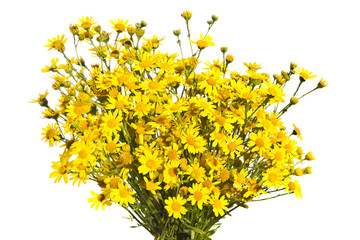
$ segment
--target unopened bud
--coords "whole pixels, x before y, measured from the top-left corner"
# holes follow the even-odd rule
[[[102,26],[98,25],[94,27],[94,31],[98,33],[100,33],[101,29],[101,27]]]
[[[145,30],[143,29],[137,29],[136,34],[137,37],[140,38],[143,36],[144,36],[145,32]]]
[[[188,21],[189,20],[190,20],[192,16],[192,12],[188,11],[184,11],[181,15],[184,19]]]
[[[284,71],[283,72],[282,70],[281,75],[285,80],[285,81],[289,81],[290,79],[290,77],[288,73]]]
[[[214,15],[211,16],[213,22],[217,21],[219,19],[218,16]]]
[[[140,26],[142,27],[146,27],[147,25],[148,24],[144,21],[141,21]]]
[[[180,29],[176,29],[178,30],[174,30],[173,33],[175,36],[179,36],[181,33]]]
[[[70,32],[75,35],[79,33],[79,30],[77,26],[75,25],[70,25],[69,28]]]
[[[299,100],[294,96],[292,98],[291,96],[290,103],[293,105],[297,104]]]
[[[221,47],[220,49],[222,53],[226,53],[228,49],[227,47]]]
[[[233,62],[234,61],[234,57],[231,55],[226,55],[226,62],[229,63]]]

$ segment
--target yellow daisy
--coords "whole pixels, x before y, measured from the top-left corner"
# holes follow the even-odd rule
[[[226,207],[228,204],[229,203],[225,200],[225,196],[223,195],[220,199],[220,195],[221,194],[217,193],[211,196],[210,203],[213,207],[213,211],[216,217],[225,215],[225,211],[229,209]]]
[[[60,52],[64,52],[65,50],[65,45],[67,38],[65,38],[64,34],[60,37],[58,34],[56,38],[52,38],[48,40],[49,42],[50,43],[44,46],[49,48],[48,49],[48,50],[52,50],[54,49]]]
[[[187,202],[187,200],[178,195],[177,197],[170,197],[164,201],[166,205],[165,208],[167,210],[170,217],[172,216],[175,218],[181,218],[181,216],[186,214],[187,210],[183,205]]]
[[[197,206],[201,211],[203,208],[203,204],[207,204],[208,201],[210,197],[209,196],[210,192],[209,189],[204,187],[200,184],[196,183],[197,184],[193,184],[192,187],[188,188],[188,190],[191,194],[187,200],[192,202],[190,203],[193,205],[197,204]]]

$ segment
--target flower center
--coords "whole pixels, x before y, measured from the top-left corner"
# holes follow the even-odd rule
[[[123,101],[117,101],[115,105],[116,108],[120,110],[124,109],[125,108],[124,103]]]
[[[82,149],[81,149],[78,154],[80,158],[85,159],[86,158],[88,154],[86,150]]]
[[[203,196],[203,195],[200,191],[196,191],[194,194],[194,197],[196,201],[198,201],[202,200]]]
[[[159,84],[157,81],[153,81],[148,84],[148,85],[150,89],[154,90],[158,89],[160,85]]]
[[[139,102],[138,104],[137,102],[136,109],[141,112],[145,110],[146,108],[146,104],[142,103],[144,102]]]
[[[121,198],[126,198],[129,194],[128,190],[126,189],[121,189],[120,191],[119,189],[119,194]]]
[[[212,86],[216,85],[217,81],[217,79],[215,78],[210,78],[206,80],[208,84]]]
[[[195,145],[196,141],[194,137],[192,136],[187,136],[187,143],[190,145]]]
[[[168,157],[170,160],[174,160],[178,159],[178,155],[177,151],[171,149],[171,150],[168,151]]]
[[[107,123],[108,127],[111,128],[115,128],[117,124],[117,121],[114,119],[109,119]]]
[[[169,168],[168,172],[171,177],[175,177],[178,173],[178,169],[174,167],[175,168]]]
[[[116,144],[113,142],[109,142],[106,146],[107,151],[109,151],[111,153],[115,151],[116,149]]]
[[[296,188],[296,186],[294,182],[289,182],[288,187],[289,185],[289,189],[290,191],[294,191]]]
[[[154,169],[156,166],[156,162],[154,160],[150,159],[148,161],[147,159],[146,166],[150,169]]]
[[[235,151],[237,148],[237,144],[235,142],[232,142],[228,143],[228,149],[231,151]]]
[[[171,206],[172,210],[177,212],[178,211],[181,209],[181,204],[177,202],[173,202]]]
[[[221,209],[222,208],[222,204],[220,200],[214,200],[214,204],[213,204],[216,209]]]
[[[141,61],[139,65],[140,67],[145,69],[150,67],[151,66],[151,62],[148,60],[144,60],[142,61]]]
[[[216,121],[219,125],[223,126],[226,122],[226,118],[222,117],[224,116],[218,116],[220,117],[216,117]]]
[[[272,174],[269,174],[268,178],[270,182],[274,183],[275,182],[276,182],[278,178],[276,174],[274,173],[270,173]]]
[[[57,132],[53,129],[49,129],[46,133],[46,137],[47,139],[51,139],[51,138],[55,137],[56,133]]]
[[[199,48],[205,48],[209,45],[208,44],[206,41],[202,40],[198,40],[196,43]]]
[[[264,147],[265,142],[264,141],[262,138],[257,138],[256,141],[256,145],[259,147]]]

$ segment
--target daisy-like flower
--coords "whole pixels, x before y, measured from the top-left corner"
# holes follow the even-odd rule
[[[151,193],[155,195],[157,190],[161,190],[160,184],[162,183],[160,182],[156,182],[155,184],[154,180],[148,180],[148,178],[144,177],[144,180],[146,184],[146,190],[151,191]]]
[[[114,134],[121,130],[121,126],[122,126],[121,122],[122,118],[118,110],[116,110],[113,112],[109,111],[104,113],[104,115],[102,116],[103,124],[102,122],[100,126],[101,126],[102,132],[108,135],[112,135],[114,132]]]
[[[68,173],[70,172],[70,168],[68,167],[66,162],[59,161],[61,162],[51,162],[54,164],[51,166],[55,171],[51,173],[50,172],[49,178],[56,178],[54,182],[57,183],[63,178],[65,183],[69,182],[68,181]]]
[[[235,156],[238,156],[243,149],[243,144],[242,146],[243,141],[242,141],[241,137],[236,137],[234,138],[230,135],[226,137],[226,141],[222,142],[220,145],[226,155],[230,155],[234,160]]]
[[[109,96],[108,101],[105,108],[108,109],[115,109],[119,110],[120,113],[124,113],[122,112],[128,113],[127,108],[130,104],[129,97],[130,95],[128,94],[124,96],[124,95],[120,93],[118,94],[117,94],[116,98]]]
[[[112,189],[111,194],[112,195],[110,195],[114,202],[118,203],[120,206],[125,205],[127,206],[129,203],[131,204],[135,203],[135,199],[131,196],[135,194],[135,192],[131,191],[131,188],[130,188],[128,183],[124,184],[125,183],[119,183],[118,186],[119,186],[118,189]]]
[[[191,153],[203,152],[207,149],[205,147],[206,143],[206,139],[205,141],[201,136],[197,136],[199,135],[198,128],[194,126],[190,126],[186,131],[187,132],[183,134],[181,138],[183,144],[185,144],[184,147],[186,149]]]
[[[263,64],[258,64],[255,62],[253,63],[243,63],[248,69],[249,70],[256,71],[262,68],[261,65]]]
[[[294,124],[293,125],[294,129],[292,133],[292,135],[295,135],[301,139],[299,140],[303,140],[301,133],[298,127]]]
[[[200,35],[200,39],[196,41],[192,41],[191,39],[191,42],[197,45],[199,49],[203,49],[209,46],[214,46],[214,43],[212,41],[212,36],[211,38],[208,34],[204,39],[204,37],[201,33]]]
[[[204,168],[199,165],[199,163],[193,163],[195,164],[191,164],[187,169],[186,174],[190,175],[190,178],[196,180],[197,182],[201,182],[205,177],[205,172],[206,172]]]
[[[119,19],[115,20],[111,20],[110,22],[112,25],[113,29],[119,33],[127,31],[126,30],[126,28],[129,21],[127,19],[126,21]]]
[[[49,48],[47,49],[49,50],[54,50],[54,49],[62,53],[63,52],[65,51],[65,45],[67,38],[65,38],[64,34],[60,37],[58,34],[56,38],[52,38],[48,40],[49,42],[50,43],[44,46]]]
[[[57,66],[55,65],[57,64],[59,59],[57,58],[53,58],[51,61],[51,65],[50,66],[46,66],[40,71],[45,73],[46,72],[52,71],[56,71],[57,70]]]
[[[83,17],[79,19],[77,26],[80,27],[81,27],[86,30],[89,30],[92,25],[96,23],[95,21],[96,20],[91,17]]]
[[[192,187],[188,188],[188,189],[191,194],[187,200],[192,202],[190,203],[193,205],[197,204],[197,206],[201,211],[203,208],[203,204],[207,204],[208,201],[210,197],[209,196],[210,192],[209,189],[204,187],[200,184],[196,183],[197,184],[193,184]]]
[[[45,136],[41,139],[49,143],[49,147],[51,147],[56,143],[60,141],[61,133],[59,127],[56,125],[58,124],[48,124],[46,128],[43,128],[43,132],[44,133],[40,134]]]
[[[247,170],[243,168],[239,173],[235,170],[234,172],[233,170],[234,181],[234,185],[238,190],[242,190],[244,185],[246,184],[247,180],[248,172]]]
[[[220,195],[221,194],[217,193],[211,196],[210,203],[213,207],[213,211],[216,217],[225,215],[225,211],[229,209],[226,207],[228,204],[229,203],[225,200],[225,196],[223,195],[220,199]]]
[[[293,192],[297,198],[298,197],[300,200],[302,197],[301,186],[297,180],[293,181],[292,182],[290,178],[288,178],[284,180],[284,185],[283,185],[286,191],[291,192],[289,193]]]
[[[153,174],[159,169],[161,168],[162,161],[161,158],[158,157],[159,153],[158,151],[154,151],[153,153],[146,149],[145,148],[143,156],[142,154],[141,156],[140,154],[139,161],[141,164],[138,168],[139,173],[145,175],[148,173],[150,174],[150,178],[152,178]]]
[[[172,216],[177,219],[177,218],[180,219],[182,215],[185,215],[187,211],[187,209],[183,206],[187,201],[187,200],[178,195],[177,197],[170,197],[164,201],[166,205],[165,208],[167,210],[170,217]]]
[[[259,131],[258,133],[251,133],[250,138],[248,145],[248,147],[253,147],[251,151],[258,151],[260,155],[261,155],[269,150],[271,146],[271,141],[266,132]]]
[[[106,195],[108,194],[103,194],[106,192],[104,192],[100,194],[94,193],[96,192],[91,191],[91,193],[93,196],[93,197],[88,199],[88,202],[91,203],[91,208],[95,206],[95,210],[98,210],[101,205],[102,210],[105,210],[105,205],[110,206],[113,204],[108,200],[106,199]]]
[[[147,115],[150,111],[152,106],[150,101],[149,96],[143,94],[139,94],[135,96],[135,103],[133,103],[133,109],[132,109],[135,113],[134,112],[134,116],[138,116],[140,118],[145,115]]]
[[[264,175],[263,176],[264,185],[265,185],[269,188],[273,187],[276,188],[280,188],[282,184],[283,177],[283,173],[280,169],[273,167],[268,169],[267,169]]]
[[[309,79],[313,79],[314,78],[318,76],[316,75],[312,75],[312,71],[311,73],[309,70],[302,68],[296,67],[295,70],[295,72],[299,75],[300,81],[305,81]]]
[[[180,166],[180,160],[173,161],[169,162],[164,165],[164,172],[163,170],[164,180],[162,180],[166,183],[170,183],[170,182],[174,184],[179,182],[180,179],[179,179],[178,175],[180,171],[179,164]]]

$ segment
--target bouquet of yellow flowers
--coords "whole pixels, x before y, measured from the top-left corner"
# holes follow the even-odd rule
[[[247,202],[269,199],[293,193],[301,199],[301,188],[295,177],[311,173],[311,167],[300,168],[298,164],[315,159],[311,151],[306,154],[293,137],[302,138],[299,130],[294,124],[294,129],[287,132],[280,117],[303,97],[314,90],[325,87],[327,83],[322,78],[313,89],[300,97],[296,97],[300,86],[308,80],[317,76],[291,62],[289,71],[284,71],[271,77],[266,73],[260,72],[261,65],[256,63],[244,63],[247,68],[244,74],[228,70],[235,57],[226,54],[227,47],[220,48],[222,59],[207,63],[200,70],[200,53],[214,44],[208,33],[218,19],[214,14],[209,21],[207,32],[196,40],[191,37],[189,24],[192,14],[187,11],[182,13],[186,25],[190,56],[184,56],[180,30],[173,30],[181,53],[164,53],[158,50],[163,38],[153,37],[148,39],[143,37],[147,23],[143,21],[132,25],[122,19],[112,20],[112,32],[107,32],[90,17],[82,17],[77,23],[69,27],[74,44],[75,57],[70,58],[65,52],[67,38],[63,35],[50,39],[46,47],[50,50],[55,50],[64,57],[62,62],[55,58],[41,71],[54,73],[52,88],[59,93],[58,104],[50,106],[47,98],[48,90],[34,101],[44,108],[43,117],[54,121],[43,129],[43,138],[51,147],[60,143],[63,150],[59,160],[53,162],[50,178],[79,185],[91,180],[97,183],[100,189],[96,192],[91,191],[90,204],[97,209],[116,204],[122,206],[138,224],[150,232],[155,239],[209,239],[219,226],[219,221],[238,207],[248,208]],[[293,75],[299,75],[299,84],[289,103],[285,101],[284,87]],[[88,44],[94,61],[91,65],[78,54],[78,44]]]

